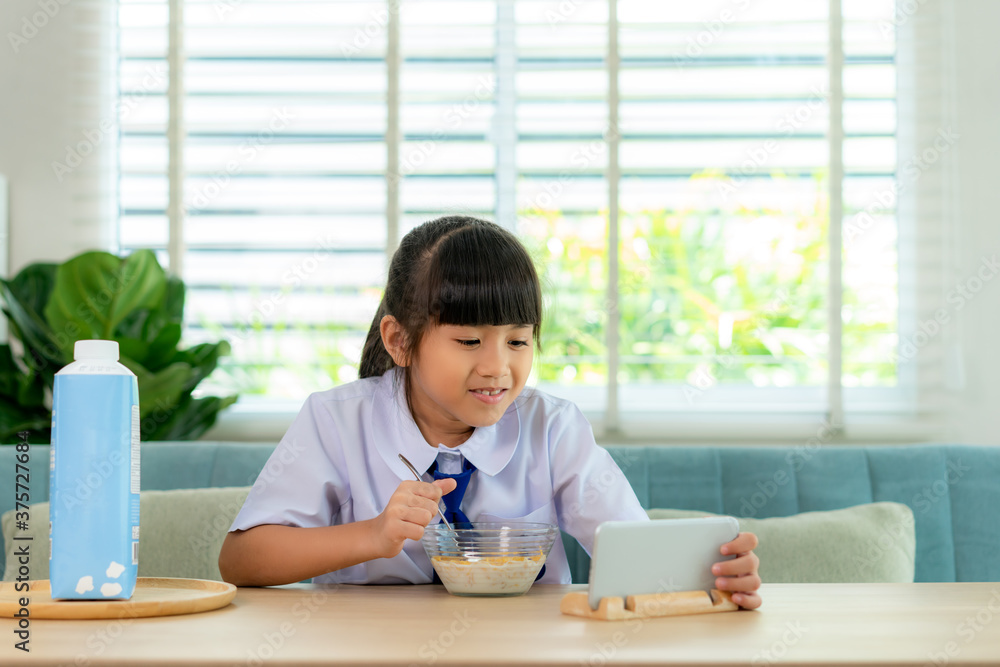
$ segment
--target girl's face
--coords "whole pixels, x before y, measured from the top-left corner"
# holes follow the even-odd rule
[[[429,443],[456,446],[467,439],[475,427],[494,425],[522,391],[529,376],[533,359],[533,327],[529,325],[481,326],[433,325],[424,333],[411,369],[411,403],[416,423]]]

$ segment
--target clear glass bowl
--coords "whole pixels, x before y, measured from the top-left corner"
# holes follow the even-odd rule
[[[448,592],[458,596],[516,596],[525,593],[531,586],[543,565],[560,531],[557,525],[541,523],[491,523],[473,522],[470,528],[451,530],[441,523],[429,525],[425,530],[422,542],[434,568]]]

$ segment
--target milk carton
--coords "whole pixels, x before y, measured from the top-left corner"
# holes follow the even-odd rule
[[[137,576],[139,529],[139,411],[137,378],[129,369],[119,363],[118,343],[114,341],[82,340],[75,343],[74,361],[56,374],[54,383],[51,456],[50,515],[50,577],[52,597],[60,599],[129,599],[134,592]]]

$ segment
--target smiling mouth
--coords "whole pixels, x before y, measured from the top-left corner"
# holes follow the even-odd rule
[[[505,402],[508,388],[486,388],[469,390],[475,399],[488,406],[498,406]]]
[[[484,389],[479,389],[471,390],[475,393],[486,396],[495,396],[501,393],[506,390],[503,388],[497,388],[492,390]]]

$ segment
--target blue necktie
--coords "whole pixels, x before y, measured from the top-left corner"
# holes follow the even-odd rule
[[[446,519],[456,528],[471,528],[470,522],[468,518],[460,508],[472,474],[477,469],[469,460],[463,459],[463,472],[455,474],[442,473],[437,470],[437,460],[433,463],[430,469],[435,480],[450,478],[456,480],[457,485],[455,489],[442,497],[445,507],[444,514]]]

